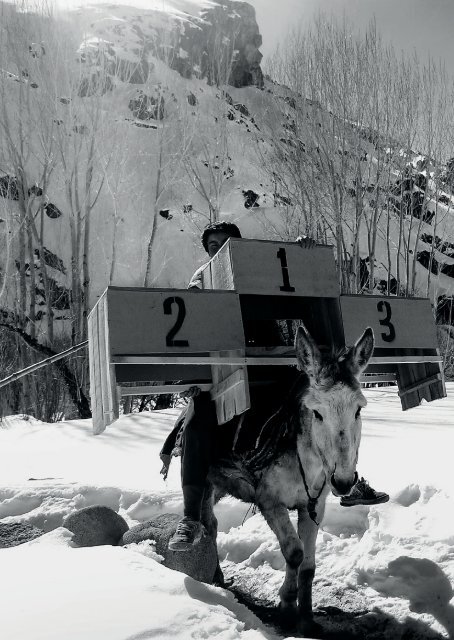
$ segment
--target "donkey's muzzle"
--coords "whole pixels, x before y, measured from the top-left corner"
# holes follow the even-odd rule
[[[358,475],[356,471],[353,476],[350,480],[342,478],[336,478],[334,473],[332,474],[331,479],[331,486],[334,494],[338,497],[348,495],[358,480]]]

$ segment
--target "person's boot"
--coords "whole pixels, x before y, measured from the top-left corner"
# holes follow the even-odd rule
[[[201,522],[194,520],[188,516],[184,516],[180,521],[174,534],[170,539],[168,545],[168,549],[174,551],[185,551],[191,548],[199,542],[202,536],[203,530]]]
[[[361,478],[355,485],[349,495],[341,497],[340,502],[341,506],[348,507],[358,505],[374,505],[384,503],[390,499],[388,493],[375,491],[364,478]]]
[[[170,539],[168,545],[169,550],[176,551],[184,551],[189,549],[200,541],[203,533],[203,526],[200,520],[201,508],[204,495],[204,487],[193,485],[183,485],[184,511],[184,516],[178,524],[175,533]]]

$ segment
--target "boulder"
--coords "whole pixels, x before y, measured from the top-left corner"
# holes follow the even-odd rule
[[[4,548],[16,546],[30,541],[44,534],[44,531],[27,523],[17,522],[15,523],[0,523],[0,548]]]
[[[117,545],[123,536],[128,530],[128,526],[125,520],[111,508],[104,506],[96,505],[83,508],[67,516],[63,521],[63,526],[73,533],[73,542],[78,546],[83,547],[103,545]]]
[[[197,97],[191,92],[187,95],[187,99],[190,106],[196,106],[198,103]]]
[[[213,540],[208,535],[204,535],[198,544],[190,550],[184,551],[172,551],[168,549],[168,543],[170,538],[175,532],[180,516],[173,514],[161,514],[132,528],[124,534],[120,544],[138,543],[147,540],[153,540],[156,544],[156,552],[164,558],[163,565],[169,568],[183,573],[201,582],[212,583],[214,578],[217,565],[217,550]]]
[[[135,98],[130,99],[128,107],[132,112],[135,117],[141,120],[148,120],[152,119],[157,120],[162,120],[165,116],[165,101],[163,96],[158,94],[158,97],[148,96],[141,91],[140,90]]]
[[[57,206],[52,203],[48,202],[44,207],[44,211],[48,217],[52,219],[56,219],[62,216],[62,212],[59,210]]]
[[[245,199],[244,207],[248,209],[254,207],[258,207],[260,206],[258,201],[259,199],[259,194],[256,193],[252,190],[243,190],[242,192]]]
[[[240,103],[233,105],[235,110],[239,111],[241,114],[247,117],[251,116],[250,115],[249,111],[245,105]]]

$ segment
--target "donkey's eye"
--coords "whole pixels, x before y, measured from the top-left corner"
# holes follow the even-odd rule
[[[314,415],[317,420],[322,421],[323,421],[323,417],[322,416],[318,411],[314,410],[313,411]]]
[[[361,407],[358,407],[358,408],[355,414],[355,419],[358,419],[360,417],[361,411]]]

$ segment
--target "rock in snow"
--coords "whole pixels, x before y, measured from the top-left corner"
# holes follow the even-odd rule
[[[27,523],[16,522],[14,523],[0,523],[0,548],[4,548],[16,546],[30,541],[44,534],[44,531]]]
[[[63,526],[73,533],[73,541],[77,546],[84,547],[102,545],[117,545],[125,532],[129,529],[125,520],[112,509],[105,506],[96,505],[83,508],[71,514],[64,519]]]
[[[189,551],[180,552],[170,551],[167,547],[169,539],[173,534],[180,519],[180,515],[172,514],[161,514],[132,528],[123,535],[121,544],[141,543],[145,540],[153,540],[156,544],[156,552],[165,558],[163,564],[168,568],[179,571],[201,582],[212,583],[217,565],[217,553],[215,544],[209,536],[204,535],[199,543]]]

